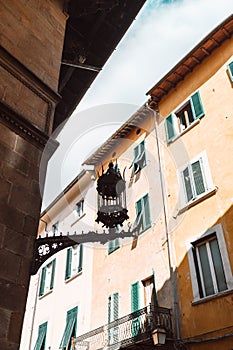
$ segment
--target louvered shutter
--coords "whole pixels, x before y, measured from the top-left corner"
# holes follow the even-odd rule
[[[174,119],[173,114],[170,114],[165,120],[166,132],[167,136],[167,140],[168,142],[173,140],[176,135],[176,133],[174,125]]]
[[[45,345],[47,329],[47,322],[39,326],[38,335],[36,343],[34,347],[34,350],[40,350],[45,349]]]
[[[191,164],[193,177],[195,186],[196,195],[199,195],[205,192],[205,188],[203,176],[201,167],[200,162],[199,160]]]
[[[144,196],[143,199],[144,215],[144,229],[149,227],[151,224],[150,214],[149,199],[148,194]]]
[[[41,276],[40,287],[39,292],[39,296],[42,296],[44,293],[45,284],[46,274],[46,267],[43,267],[42,269]]]
[[[71,270],[72,258],[72,248],[69,248],[67,251],[66,264],[65,279],[66,279],[70,278],[71,274]]]
[[[134,312],[138,310],[139,310],[140,306],[139,305],[139,283],[137,280],[137,282],[131,285],[131,308],[132,312]]]
[[[182,172],[184,185],[185,189],[186,197],[188,203],[193,197],[193,192],[192,188],[190,175],[189,168],[190,167],[186,167]]]
[[[119,293],[114,293],[113,296],[113,320],[117,320],[119,317]]]
[[[71,340],[71,337],[76,335],[76,331],[77,317],[78,308],[76,307],[67,312],[66,323],[66,325],[61,342],[59,348],[64,348],[68,346]]]
[[[203,115],[204,117],[204,111],[203,106],[201,100],[199,91],[198,91],[192,95],[190,100],[191,102],[191,106],[194,117],[194,119],[197,119],[202,117]]]
[[[233,61],[230,63],[229,63],[227,67],[228,67],[229,76],[230,76],[232,83],[233,81]]]
[[[54,285],[55,270],[56,266],[56,260],[55,258],[52,262],[52,267],[51,278],[50,285],[50,289],[53,289]]]
[[[209,244],[210,246],[211,254],[213,262],[215,273],[218,289],[219,292],[223,291],[227,289],[227,285],[224,270],[221,255],[219,248],[218,242],[216,238],[212,240],[211,240]]]

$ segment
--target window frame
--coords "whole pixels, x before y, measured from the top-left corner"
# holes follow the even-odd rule
[[[229,290],[233,290],[233,279],[229,257],[224,237],[223,229],[221,224],[219,224],[214,226],[210,229],[205,232],[201,235],[192,238],[186,241],[186,245],[188,253],[189,266],[190,270],[191,280],[193,295],[193,299],[194,297],[193,303],[204,300],[213,298],[213,297],[227,293]],[[198,281],[198,275],[197,266],[195,262],[195,256],[193,250],[195,245],[199,243],[201,239],[203,242],[208,241],[212,239],[213,235],[215,235],[217,240],[223,267],[227,288],[226,290],[222,291],[214,291],[214,293],[207,296],[202,296],[201,293]]]
[[[204,198],[214,191],[216,191],[216,187],[214,186],[212,177],[207,156],[206,151],[202,152],[179,168],[177,172],[179,188],[180,188],[179,194],[180,192],[181,212],[185,208],[195,203],[200,199]],[[197,187],[201,185],[196,183],[195,182],[194,170],[192,169],[192,165],[199,162],[200,166],[201,174],[205,191],[199,194],[197,193],[198,191]],[[192,192],[192,196],[189,200],[186,184],[184,177],[184,172],[187,168],[189,171],[189,178],[190,188]]]
[[[78,275],[83,271],[83,254],[84,248],[83,244],[78,244],[68,248],[66,251],[66,256],[65,275],[65,281],[72,279]],[[77,265],[74,269],[73,263],[74,265],[74,255],[76,254],[75,249],[80,250],[76,253],[78,254],[77,261]]]
[[[51,230],[53,235],[55,235],[59,233],[59,222],[58,221],[52,225]]]
[[[141,171],[146,165],[147,164],[146,159],[146,155],[145,140],[142,140],[134,149],[134,159],[129,168],[133,167],[134,175],[135,175]],[[142,165],[139,165],[138,162],[141,161],[142,159],[143,161]]]
[[[137,226],[142,219],[142,230],[139,231],[140,234],[147,230],[147,229],[151,227],[151,219],[150,206],[149,195],[148,193],[135,202],[136,219],[135,222],[134,227],[138,227]],[[148,212],[148,224],[146,224],[145,209],[145,205],[144,201],[146,197],[147,198]],[[140,202],[141,208],[141,212],[139,212],[138,206]]]
[[[75,212],[79,219],[80,218],[83,216],[84,212],[84,199],[82,199],[76,203],[75,206]]]
[[[54,285],[55,274],[56,264],[56,258],[46,264],[41,270],[40,280],[39,291],[39,297],[42,297],[48,294],[53,291]],[[46,284],[49,285],[49,289],[48,287],[47,290],[45,290],[46,288]],[[48,276],[48,269],[50,273],[49,279],[47,276]],[[51,268],[50,270],[50,266],[51,264]]]
[[[200,121],[201,118],[204,117],[205,113],[199,91],[196,91],[177,108],[168,115],[165,119],[165,126],[167,143],[173,142],[177,138],[185,133]],[[186,127],[182,130],[181,129],[179,125],[180,125],[180,117],[176,116],[185,108],[185,106],[189,104],[190,106],[189,110],[190,109],[192,113],[193,122],[188,122]],[[187,118],[189,119],[188,115],[187,117]]]

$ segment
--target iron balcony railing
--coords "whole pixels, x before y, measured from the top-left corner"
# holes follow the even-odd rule
[[[72,350],[97,350],[104,349],[115,350],[137,343],[148,340],[152,338],[152,331],[158,327],[163,327],[166,331],[166,335],[168,338],[172,338],[172,327],[170,309],[165,308],[148,306],[130,314],[82,335],[72,340]]]

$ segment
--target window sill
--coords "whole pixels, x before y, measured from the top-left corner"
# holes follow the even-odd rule
[[[65,278],[65,283],[68,283],[76,278],[81,275],[83,270],[80,271],[74,275],[66,279]]]
[[[71,225],[71,227],[72,227],[86,215],[86,213],[84,213],[76,219]]]
[[[191,124],[184,130],[171,140],[167,142],[169,143],[167,144],[170,144],[174,142],[182,136],[189,131],[198,124],[200,123],[201,118],[200,118],[196,120]]]
[[[194,199],[190,202],[188,203],[184,206],[178,211],[178,215],[182,214],[183,213],[187,210],[199,203],[215,194],[217,191],[217,187],[216,187],[212,189],[211,189],[202,195],[201,195]]]
[[[39,295],[39,300],[43,299],[45,297],[53,292],[53,289],[50,289],[49,291],[44,294],[40,296]]]
[[[206,297],[201,298],[192,302],[192,306],[198,305],[204,303],[208,302],[208,301],[216,299],[222,297],[229,295],[233,293],[233,289],[229,289],[224,291],[223,291],[216,294],[211,295]]]

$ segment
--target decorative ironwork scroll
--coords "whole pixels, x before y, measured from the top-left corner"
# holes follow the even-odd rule
[[[102,244],[106,243],[117,238],[121,238],[132,237],[137,234],[137,228],[134,228],[131,232],[130,227],[128,231],[122,231],[117,233],[112,231],[100,233],[93,231],[87,233],[75,234],[71,235],[67,234],[66,236],[61,234],[58,236],[54,235],[54,236],[39,237],[35,242],[33,261],[31,272],[32,275],[36,274],[41,265],[50,257],[56,253],[68,247],[83,243],[92,243],[99,242]]]

